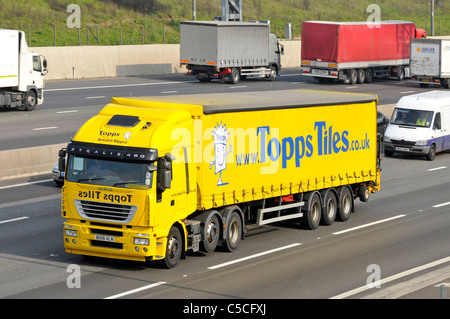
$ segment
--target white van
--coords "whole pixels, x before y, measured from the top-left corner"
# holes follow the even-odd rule
[[[385,154],[390,157],[396,152],[415,154],[422,154],[426,156],[428,160],[434,160],[435,154],[446,150],[450,150],[450,92],[446,91],[432,91],[423,93],[402,97],[397,104],[394,110],[389,124],[386,130],[384,139],[385,149]]]

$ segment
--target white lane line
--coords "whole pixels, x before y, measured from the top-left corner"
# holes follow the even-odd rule
[[[80,112],[77,110],[69,110],[67,111],[61,111],[55,112],[58,114],[74,113]]]
[[[230,87],[230,89],[244,88],[248,87],[246,86],[234,86]]]
[[[450,257],[447,257],[421,266],[419,266],[414,268],[383,279],[378,282],[379,286],[387,283],[418,272],[449,262],[450,262]],[[370,285],[366,285],[360,287],[341,294],[334,296],[329,299],[342,299],[374,288]]]
[[[450,202],[445,202],[447,203],[438,204],[431,207],[435,208],[440,208],[441,207],[450,205]]]
[[[262,256],[291,248],[301,245],[301,243],[296,243],[282,247],[270,250],[260,253],[238,259],[228,262],[206,268],[212,270],[224,267],[229,265],[234,264]]]
[[[93,96],[89,97],[85,97],[85,99],[98,99],[105,98],[105,96]]]
[[[146,83],[127,84],[123,84],[104,86],[80,87],[68,88],[50,89],[46,89],[46,92],[69,91],[74,90],[78,90],[99,89],[112,88],[125,87],[144,86],[161,85],[172,84],[193,83],[198,81],[175,81],[173,82],[166,82]]]
[[[45,127],[37,128],[33,128],[33,131],[48,130],[55,129],[59,128],[56,126],[52,126],[50,127]]]
[[[19,221],[20,220],[27,219],[30,217],[23,216],[25,217],[21,217],[7,220],[0,221],[0,224],[3,224],[11,222]]]
[[[179,91],[164,91],[159,93],[164,94],[168,94],[172,93],[176,93]]]
[[[0,190],[3,189],[13,188],[16,187],[27,186],[35,184],[44,183],[51,181],[54,181],[51,179],[45,179],[47,180],[42,180],[31,182],[20,183],[18,184],[4,186],[0,186]]]
[[[152,284],[135,289],[131,290],[118,294],[109,297],[103,298],[106,299],[115,299],[128,295],[132,294],[149,289],[162,285],[166,284],[166,282],[158,282],[153,284]]]
[[[403,214],[389,218],[385,219],[370,223],[355,227],[344,230],[337,232],[331,233],[334,235],[338,235],[356,230],[372,226],[378,224],[401,218],[407,216]]]
[[[402,91],[404,92],[400,92],[400,94],[406,94],[413,93],[416,91]]]
[[[354,89],[358,88],[358,86],[347,86],[346,89]]]
[[[441,166],[443,167],[439,167],[426,170],[429,171],[434,171],[438,170],[445,169],[448,167],[446,166]]]

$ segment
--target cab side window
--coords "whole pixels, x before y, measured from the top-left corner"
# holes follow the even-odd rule
[[[42,72],[41,66],[41,62],[40,57],[36,56],[33,56],[33,70],[38,72]]]

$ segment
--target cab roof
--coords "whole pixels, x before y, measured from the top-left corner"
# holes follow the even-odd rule
[[[450,92],[444,91],[434,90],[436,91],[431,91],[402,97],[397,103],[396,107],[401,108],[413,109],[420,110],[428,110],[432,111],[446,106],[450,106]]]

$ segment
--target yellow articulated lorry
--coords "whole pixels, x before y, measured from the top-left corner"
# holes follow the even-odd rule
[[[287,219],[313,230],[320,224],[329,225],[336,219],[346,221],[354,209],[354,200],[358,198],[367,202],[370,193],[380,190],[380,148],[377,133],[377,95],[304,90],[277,91],[231,94],[201,94],[136,98],[115,98],[96,115],[84,124],[64,149],[60,151],[60,169],[65,170],[65,184],[62,190],[62,215],[66,220],[63,225],[65,250],[70,253],[140,261],[159,261],[166,267],[173,268],[188,250],[212,252],[219,246],[228,251],[235,251],[243,238],[248,224],[262,225]]]

